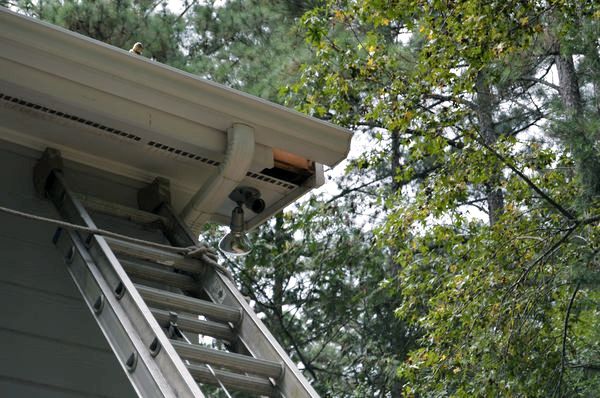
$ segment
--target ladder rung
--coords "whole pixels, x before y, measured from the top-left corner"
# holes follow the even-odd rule
[[[206,270],[206,266],[197,259],[188,258],[181,255],[156,248],[122,241],[114,238],[106,237],[104,238],[114,252],[118,254],[123,254],[138,258],[147,260],[182,270],[198,274],[203,274]]]
[[[221,323],[198,319],[188,315],[178,314],[177,321],[177,325],[181,330],[204,335],[233,342],[236,338],[232,328],[227,325]],[[159,323],[163,325],[170,321],[169,311],[162,310],[154,308],[149,308]]]
[[[250,392],[258,395],[275,397],[276,393],[276,389],[268,379],[254,376],[230,372],[219,369],[215,369],[209,370],[207,366],[201,365],[188,364],[186,365],[192,376],[198,382],[204,384],[219,385],[219,381],[227,388],[238,391],[245,392]]]
[[[159,268],[153,266],[143,265],[138,262],[125,259],[119,259],[127,273],[134,277],[141,279],[150,281],[161,282],[167,285],[179,288],[183,290],[192,290],[200,288],[198,282],[188,275],[174,272],[173,270],[165,267]]]
[[[222,322],[230,322],[237,324],[241,318],[241,310],[236,308],[174,293],[158,289],[136,284],[136,287],[143,299],[151,303],[159,304],[169,309],[180,310],[195,314],[203,315],[214,320]]]
[[[249,356],[223,351],[175,340],[171,340],[172,345],[182,358],[196,361],[202,363],[207,363],[211,365],[222,366],[229,369],[277,379],[281,376],[283,368],[281,364],[277,362],[254,358]]]

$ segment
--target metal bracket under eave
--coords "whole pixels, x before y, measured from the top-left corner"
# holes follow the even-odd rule
[[[145,187],[140,189],[137,196],[138,204],[139,209],[151,213],[155,213],[162,204],[171,204],[170,182],[168,179],[161,177],[156,177],[152,183]]]
[[[188,228],[175,214],[171,206],[171,200],[170,183],[167,178],[157,177],[152,183],[143,188],[138,191],[138,205],[141,210],[156,214],[166,221],[163,221],[164,230],[169,241],[176,246],[188,246],[198,244],[197,240],[189,240],[188,237],[192,235]]]
[[[41,157],[35,165],[33,173],[33,181],[36,192],[42,197],[46,197],[47,188],[51,183],[50,179],[54,171],[63,171],[63,160],[60,151],[53,148],[46,148]]]

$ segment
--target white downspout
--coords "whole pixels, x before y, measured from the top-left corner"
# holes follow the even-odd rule
[[[219,167],[218,172],[206,181],[193,196],[183,209],[181,217],[193,231],[197,231],[209,220],[211,215],[217,210],[228,196],[241,182],[250,168],[254,155],[255,147],[254,128],[243,124],[235,123],[227,132],[227,147],[224,161]]]

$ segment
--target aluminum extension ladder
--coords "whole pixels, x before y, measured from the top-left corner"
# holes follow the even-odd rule
[[[191,258],[165,250],[66,228],[59,228],[54,237],[55,244],[63,254],[70,273],[90,310],[138,396],[143,398],[178,397],[201,397],[211,393],[231,397],[247,397],[262,396],[294,398],[318,396],[260,320],[231,281],[200,258]],[[34,183],[39,192],[45,194],[55,205],[64,221],[92,228],[96,226],[79,195],[69,190],[62,172],[62,160],[58,151],[48,148],[34,169]],[[108,203],[101,204],[87,200],[97,208],[119,210],[112,213],[127,214],[128,219],[148,219],[159,220],[170,243],[178,247],[197,246],[195,238],[173,212],[168,203],[163,203],[152,213]],[[160,200],[162,187],[156,183],[148,188],[150,200]],[[211,336],[221,349],[206,346],[198,336]]]

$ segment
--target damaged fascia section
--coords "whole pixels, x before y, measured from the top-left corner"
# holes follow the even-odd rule
[[[224,160],[219,167],[217,173],[210,177],[193,196],[184,208],[181,214],[182,219],[190,226],[193,231],[198,231],[205,223],[209,221],[211,216],[228,197],[231,192],[242,182],[250,168],[254,157],[255,147],[255,137],[253,128],[244,124],[236,123],[227,131],[227,147]]]

